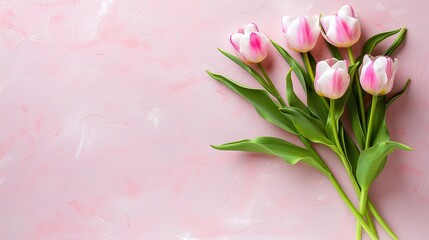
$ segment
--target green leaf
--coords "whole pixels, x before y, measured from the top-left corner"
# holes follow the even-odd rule
[[[289,106],[295,107],[300,109],[309,114],[308,108],[307,107],[296,95],[293,89],[293,87],[291,75],[293,68],[291,68],[288,73],[286,77],[286,95]]]
[[[313,142],[320,143],[324,144],[332,148],[333,146],[335,149],[335,145],[328,138],[325,131],[325,127],[323,123],[319,119],[312,117],[301,110],[297,108],[293,107],[287,107],[285,108],[281,108],[280,111],[291,118],[296,128],[301,135]]]
[[[211,77],[220,82],[232,90],[240,95],[253,105],[256,110],[260,116],[269,122],[290,133],[297,135],[296,129],[292,121],[281,113],[278,111],[279,106],[272,100],[267,92],[263,90],[259,89],[255,89],[249,88],[226,78],[226,77],[207,71],[207,72]]]
[[[326,45],[328,48],[331,54],[331,56],[339,60],[342,60],[343,59],[341,54],[338,48],[334,46],[327,41],[325,40]]]
[[[407,29],[408,28],[401,28],[401,29],[398,36],[392,44],[384,53],[384,55],[388,55],[389,56],[393,55],[393,54],[400,45],[402,44],[406,37]]]
[[[386,156],[392,152],[396,149],[400,149],[409,151],[413,149],[403,144],[396,142],[390,141],[379,143],[363,151],[362,152],[359,158],[356,173],[357,179],[360,185],[364,189],[369,189],[370,186],[375,179],[381,172],[384,167],[386,160]]]
[[[293,58],[291,56],[287,51],[275,42],[271,40],[273,45],[286,61],[290,66],[300,82],[307,96],[307,102],[308,108],[313,115],[316,116],[324,122],[326,122],[327,117],[328,113],[328,108],[323,102],[323,98],[318,95],[314,90],[313,82],[312,81],[304,68]]]
[[[380,33],[375,35],[367,40],[362,48],[362,52],[361,57],[364,58],[362,57],[366,54],[370,54],[378,44],[387,38],[394,35],[398,33],[401,29],[396,29],[396,30],[385,32]]]
[[[386,108],[387,108],[396,100],[403,94],[405,93],[408,88],[411,81],[409,78],[403,88],[399,92],[395,94],[387,101]]]
[[[356,172],[358,159],[360,155],[360,152],[358,148],[349,135],[344,131],[343,130],[344,136],[344,138],[345,152],[349,161],[353,171]]]
[[[352,93],[351,96],[348,98],[347,105],[353,132],[356,140],[361,150],[365,147],[365,135],[364,133],[359,115],[358,109],[356,101],[356,97]]]
[[[235,56],[223,50],[218,48],[219,51],[228,58],[244,69],[247,72],[264,87],[267,91],[273,95],[275,95],[275,94],[268,86],[266,82],[262,76],[256,71],[245,63]]]
[[[288,52],[282,47],[276,43],[272,40],[271,41],[273,45],[280,54],[286,61],[293,70],[295,74],[300,82],[305,92],[306,90],[307,92],[307,84],[311,84],[311,80],[305,70]]]
[[[375,145],[378,143],[383,142],[389,141],[390,139],[389,131],[386,124],[386,111],[385,96],[379,96],[378,98],[377,96],[377,101],[376,108],[374,112],[373,123],[373,127],[374,131],[370,139],[370,146]],[[366,117],[369,119],[369,116]]]
[[[262,153],[272,155],[279,157],[289,164],[295,164],[301,161],[306,163],[314,167],[320,171],[325,174],[329,174],[329,172],[326,168],[319,164],[319,162],[313,158],[313,155],[308,150],[293,144],[281,139],[272,137],[259,137],[254,139],[248,140],[243,140],[235,142],[228,143],[221,145],[212,147],[219,150],[226,150],[241,151]]]
[[[318,95],[315,91],[313,87],[309,87],[307,91],[307,104],[309,109],[311,113],[323,122],[325,123],[326,122],[328,117],[329,109],[326,99]]]

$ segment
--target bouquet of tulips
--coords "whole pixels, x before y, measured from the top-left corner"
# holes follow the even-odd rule
[[[227,143],[213,147],[220,150],[231,150],[264,153],[277,156],[290,164],[301,162],[308,164],[326,176],[357,220],[356,231],[356,239],[362,239],[362,227],[371,239],[379,239],[374,221],[375,219],[393,240],[398,238],[386,222],[368,197],[370,186],[383,169],[388,155],[396,149],[411,150],[408,146],[395,141],[391,141],[386,123],[386,109],[407,90],[409,79],[400,92],[389,97],[385,96],[392,90],[399,60],[390,58],[405,39],[406,28],[380,33],[368,39],[363,46],[359,57],[354,57],[351,47],[360,39],[361,31],[358,15],[350,5],[342,6],[337,14],[328,16],[302,16],[295,18],[288,16],[281,18],[286,48],[301,54],[302,62],[295,59],[280,45],[269,39],[253,23],[241,28],[230,36],[230,42],[237,57],[225,51],[219,51],[251,75],[261,85],[261,89],[249,88],[218,74],[208,71],[209,75],[247,100],[261,117],[285,131],[297,136],[304,143],[302,148],[283,139],[271,137],[260,137]],[[322,144],[335,152],[345,169],[359,199],[359,206],[354,206],[325,162],[314,148],[312,144]],[[271,43],[291,68],[286,75],[286,100],[281,96],[261,63],[267,56]],[[315,46],[321,33],[333,58],[316,62],[310,52]],[[374,57],[370,54],[378,44],[387,38],[394,35],[398,36],[382,55]],[[306,101],[302,101],[295,93],[292,78],[293,72],[306,94]],[[339,48],[347,48],[348,60],[344,60]],[[351,125],[351,131],[345,131],[344,125]],[[347,107],[349,118],[342,118]]]

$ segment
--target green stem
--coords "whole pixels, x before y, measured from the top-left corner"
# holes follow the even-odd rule
[[[367,201],[365,214],[365,218],[368,223],[368,224],[373,232],[378,236],[378,233],[373,220],[372,217],[370,209],[369,211],[368,199]]]
[[[369,146],[370,148],[371,141],[371,137],[373,128],[373,124],[375,112],[376,107],[377,103],[377,96],[375,95],[373,95],[372,100],[370,112],[370,116],[369,120],[367,133],[366,136],[365,144],[365,148],[366,150]]]
[[[356,191],[360,190],[360,188],[355,178],[349,162],[346,157],[341,144],[338,137],[337,122],[334,117],[334,108],[335,100],[331,99],[330,105],[331,107],[329,113],[330,115],[330,119],[335,122],[332,125],[332,132],[336,146],[337,146],[338,154],[343,165],[348,175],[355,190]],[[375,227],[372,221],[371,222],[371,230],[376,233]],[[358,221],[359,231],[360,232],[362,231],[361,230],[359,222]],[[364,216],[364,214],[361,215]],[[360,195],[359,193],[358,196]]]
[[[299,137],[300,139],[309,151],[313,154],[320,164],[326,168],[330,173],[328,177],[336,190],[342,199],[346,204],[352,212],[355,217],[356,217],[357,221],[362,223],[362,222],[366,225],[363,218],[358,212],[357,210],[351,202],[338,182],[331,172],[331,171],[324,161],[311,145],[311,142],[304,137],[300,135]],[[366,228],[364,227],[365,231],[374,239],[378,239],[377,236],[371,228],[371,225]]]
[[[355,62],[353,54],[351,47],[348,47],[347,50],[351,65],[355,64]]]
[[[364,133],[366,132],[366,123],[365,110],[363,98],[362,89],[359,83],[359,80],[356,76],[355,80],[356,88],[358,92],[358,104],[361,121]],[[347,50],[350,61],[351,64],[355,64],[355,62],[353,54],[351,47],[348,47]]]
[[[374,216],[377,221],[389,235],[393,240],[400,240],[390,227],[384,220],[380,215],[374,206],[371,200],[369,198],[368,200],[368,207],[372,214]]]
[[[360,196],[359,209],[360,214],[363,216],[365,215],[366,205],[367,200],[368,196],[368,190],[366,189],[362,189]],[[361,226],[358,222],[357,224],[356,227],[356,240],[360,240],[362,239],[362,235]]]
[[[258,68],[259,68],[263,75],[268,85],[268,86],[273,93],[273,95],[279,102],[283,107],[287,105],[285,103],[284,101],[280,95],[277,89],[274,85],[269,76],[263,67],[261,63],[257,63]]]
[[[304,62],[304,63],[310,76],[312,81],[314,81],[314,77],[315,79],[314,75],[309,59],[308,54],[306,51],[304,54],[303,52]]]
[[[370,238],[374,240],[379,239],[365,222],[363,218],[360,214],[356,209],[353,204],[344,192],[338,182],[333,175],[330,175],[329,178],[334,187],[339,194],[340,196],[352,212],[355,217],[357,220],[368,234],[370,237]]]

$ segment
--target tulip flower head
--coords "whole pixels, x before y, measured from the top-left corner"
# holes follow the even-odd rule
[[[320,34],[319,20],[317,15],[312,17],[306,16],[301,16],[297,18],[294,18],[290,16],[284,16],[282,19],[282,24],[284,35],[285,42],[287,47],[295,51],[304,53],[312,50],[315,46],[317,41]]]
[[[363,64],[361,68],[360,82],[362,87],[366,92],[376,96],[380,95],[384,95],[388,93],[392,90],[396,72],[398,67],[398,60],[396,59],[392,60],[390,57],[384,56],[373,57],[367,54],[363,59]]]
[[[344,48],[350,47],[358,41],[361,35],[361,29],[357,13],[353,9],[350,5],[346,5],[342,6],[336,15],[325,16],[320,19],[320,23],[322,27],[322,35],[328,42],[337,47]]]
[[[258,63],[264,60],[267,56],[270,43],[269,39],[265,35],[259,31],[257,26],[253,22],[242,28],[238,29],[238,31],[230,35],[230,41],[238,57],[243,61],[247,63]]]
[[[325,97],[332,99],[337,99],[343,96],[347,89],[350,83],[350,77],[348,73],[347,63],[344,60],[340,61],[334,58],[318,62],[316,66],[316,74],[315,78],[314,85],[316,91],[320,96]]]

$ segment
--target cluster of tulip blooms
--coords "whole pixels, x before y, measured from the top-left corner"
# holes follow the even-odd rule
[[[383,169],[388,155],[396,149],[411,150],[408,146],[395,141],[391,141],[386,123],[386,109],[407,90],[409,80],[401,91],[389,97],[385,96],[392,90],[399,61],[390,57],[402,43],[406,34],[406,28],[380,33],[368,39],[363,46],[360,57],[354,58],[351,48],[360,39],[361,29],[358,15],[350,5],[344,5],[335,15],[319,17],[302,16],[295,18],[288,16],[281,18],[286,48],[301,54],[302,62],[295,59],[282,47],[265,36],[254,23],[241,28],[230,36],[230,41],[237,57],[222,50],[223,54],[241,67],[260,83],[263,89],[249,88],[225,77],[208,71],[209,75],[235,92],[251,103],[261,117],[285,131],[297,136],[304,143],[302,148],[283,139],[271,137],[259,137],[218,145],[213,147],[220,150],[231,150],[263,153],[277,156],[290,164],[301,162],[308,164],[326,175],[357,220],[356,231],[356,239],[362,239],[362,227],[371,239],[379,239],[374,219],[392,239],[399,239],[380,215],[368,196],[370,186]],[[343,190],[326,163],[314,149],[312,144],[323,144],[335,152],[345,169],[359,199],[359,206],[355,207]],[[271,43],[291,67],[286,76],[286,103],[278,91],[261,63],[267,56]],[[324,37],[326,45],[333,58],[316,62],[310,51],[316,46],[320,33]],[[398,36],[382,55],[374,57],[370,55],[376,46],[387,38],[394,35]],[[292,71],[299,81],[306,95],[306,104],[295,94],[292,78]],[[343,60],[340,48],[346,48],[349,60]],[[344,126],[346,120],[350,121],[352,131],[346,131]],[[349,114],[349,118],[341,118],[347,108]],[[371,94],[373,98],[365,98]]]

